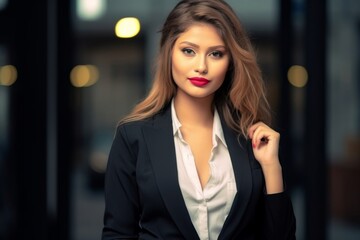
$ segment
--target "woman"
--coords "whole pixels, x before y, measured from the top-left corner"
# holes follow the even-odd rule
[[[291,203],[283,188],[283,176],[278,156],[279,134],[266,125],[269,121],[269,111],[260,72],[250,43],[235,13],[223,0],[183,0],[170,13],[163,27],[156,73],[152,89],[147,97],[135,107],[134,111],[120,123],[111,149],[106,176],[105,189],[106,206],[102,239],[295,239],[295,220]]]

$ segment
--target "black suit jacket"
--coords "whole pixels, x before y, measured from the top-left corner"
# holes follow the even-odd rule
[[[183,239],[194,240],[199,238],[189,216],[178,182],[177,168],[170,107],[167,107],[164,111],[147,120],[131,122],[119,126],[110,152],[105,181],[105,194],[106,204],[102,239]],[[226,125],[221,117],[222,127],[232,162],[237,186],[237,193],[230,211],[218,239],[295,239],[295,219],[291,202],[286,193],[268,195],[264,194],[264,180],[260,165],[254,157],[252,150],[251,143],[240,137]]]

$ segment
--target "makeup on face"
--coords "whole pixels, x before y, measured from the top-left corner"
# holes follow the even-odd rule
[[[198,87],[202,87],[208,84],[209,83],[211,82],[207,79],[202,77],[191,77],[189,78],[188,78],[190,82],[194,85]]]
[[[226,75],[230,60],[225,44],[215,27],[209,24],[198,23],[190,26],[185,32],[181,33],[175,42],[172,51],[172,76],[177,88],[178,96],[180,92],[188,97],[197,98],[212,97],[217,90],[221,87]]]

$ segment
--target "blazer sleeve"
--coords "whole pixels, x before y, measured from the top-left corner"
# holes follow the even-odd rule
[[[264,214],[265,212],[264,220],[265,224],[262,233],[262,239],[271,240],[292,240],[296,239],[295,235],[296,229],[296,221],[291,201],[286,191],[281,193],[265,195],[264,200]]]
[[[110,152],[105,177],[105,202],[104,225],[102,233],[102,240],[115,239],[137,239],[139,231],[139,199],[136,181],[136,155],[132,150],[127,137],[125,125],[124,127],[123,125],[118,127]]]

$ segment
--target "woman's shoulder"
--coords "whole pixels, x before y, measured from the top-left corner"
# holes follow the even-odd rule
[[[143,118],[139,119],[126,119],[122,121],[117,125],[117,133],[121,132],[134,133],[140,133],[142,128],[146,127],[150,127],[161,126],[168,124],[171,124],[171,115],[169,109],[170,108],[165,108],[160,111],[148,117]]]
[[[143,127],[149,125],[151,125],[151,118],[147,118],[145,119],[137,120],[121,121],[117,126],[117,132],[132,132],[140,130]]]

